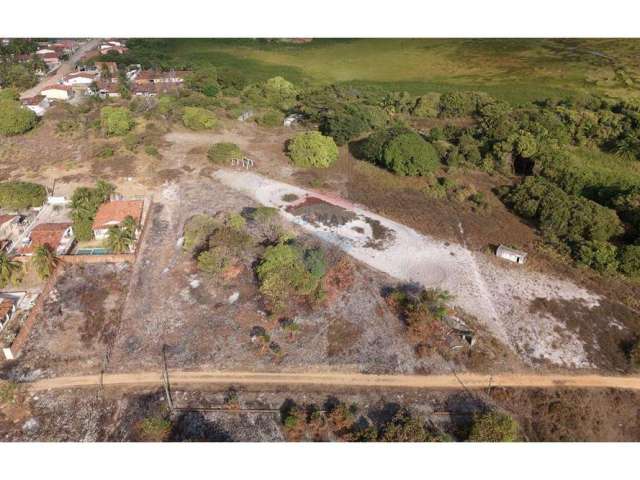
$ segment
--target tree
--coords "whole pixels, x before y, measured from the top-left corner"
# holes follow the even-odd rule
[[[599,272],[604,273],[612,273],[618,270],[619,263],[617,257],[617,247],[609,242],[593,241],[587,241],[580,245],[577,252],[577,261],[581,264],[590,267]]]
[[[101,126],[107,136],[122,136],[129,132],[134,127],[135,122],[131,113],[129,110],[123,107],[116,107],[106,106],[101,109]]]
[[[238,160],[242,159],[242,152],[239,146],[233,143],[227,142],[220,142],[212,145],[209,149],[206,156],[212,163],[225,165],[230,164],[232,160]]]
[[[4,288],[10,283],[14,283],[23,269],[23,263],[16,261],[12,261],[5,252],[0,252],[0,288]]]
[[[255,120],[260,125],[268,127],[278,127],[283,125],[284,119],[284,115],[282,112],[275,110],[269,110]]]
[[[640,277],[640,245],[628,245],[621,248],[619,260],[620,266],[620,270],[625,274],[632,277]]]
[[[211,66],[197,68],[189,75],[185,79],[186,86],[192,90],[202,93],[208,97],[212,97],[216,96],[220,88],[218,81],[218,73],[216,68]]]
[[[184,107],[182,117],[182,121],[185,127],[194,130],[200,130],[211,129],[217,126],[218,121],[214,113],[206,109],[199,107]]]
[[[40,279],[46,279],[50,277],[60,260],[48,244],[37,246],[33,253],[31,260],[31,264],[35,269]]]
[[[115,188],[112,184],[98,179],[94,188],[82,187],[77,188],[74,192],[71,199],[71,205],[74,233],[76,238],[81,241],[87,241],[93,238],[92,222],[100,205],[109,200],[110,196],[115,192]]]
[[[9,99],[0,99],[0,134],[8,136],[17,135],[24,133],[33,128],[37,122],[37,115],[32,111],[22,106],[19,102]]]
[[[425,428],[423,422],[415,418],[405,409],[398,411],[390,421],[384,425],[380,437],[380,441],[391,442],[426,442],[431,440],[432,436]]]
[[[105,241],[105,245],[113,252],[118,254],[131,251],[131,248],[135,241],[136,222],[130,215],[124,219],[120,226],[113,226],[109,228],[107,238]]]
[[[511,442],[518,441],[519,437],[519,426],[515,419],[508,414],[497,412],[489,412],[475,416],[468,440],[474,442]]]
[[[325,135],[332,137],[335,141],[337,145],[343,145],[359,135],[368,129],[368,124],[362,116],[352,112],[343,111],[324,117],[320,127],[321,132]]]
[[[435,148],[416,133],[412,132],[397,136],[388,143],[384,150],[383,159],[385,166],[389,170],[402,176],[422,176],[427,175],[436,170],[439,164],[439,157]]]
[[[326,168],[335,162],[338,157],[338,147],[332,138],[324,136],[319,132],[305,132],[297,135],[289,141],[287,148],[287,153],[294,164],[300,167],[307,167]]]
[[[440,94],[438,93],[429,93],[419,97],[411,111],[411,115],[422,118],[433,118],[437,117],[439,112]]]

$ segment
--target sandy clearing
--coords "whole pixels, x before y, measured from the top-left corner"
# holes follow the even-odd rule
[[[492,387],[535,388],[608,388],[640,390],[640,377],[619,377],[595,375],[550,375],[506,374],[492,375],[476,374],[442,375],[384,375],[332,372],[304,373],[268,373],[224,371],[169,371],[170,385],[183,387],[191,385],[272,385],[285,386],[306,385],[310,386],[396,388],[439,389],[480,389]],[[163,386],[162,376],[160,372],[134,372],[128,373],[62,377],[39,380],[28,385],[28,389],[33,392],[57,389],[104,386],[111,387],[132,385],[136,386],[159,387]]]
[[[454,304],[479,318],[493,335],[517,352],[530,364],[543,360],[558,365],[575,368],[588,368],[593,366],[588,358],[585,346],[575,333],[569,331],[562,319],[528,312],[531,302],[537,298],[568,300],[578,300],[591,307],[599,305],[600,297],[568,281],[520,268],[501,267],[490,261],[482,254],[471,251],[463,245],[443,242],[419,233],[413,229],[378,215],[362,207],[336,197],[322,194],[270,179],[251,172],[232,170],[217,170],[214,178],[265,205],[277,208],[285,219],[300,226],[312,234],[338,247],[368,265],[406,282],[415,283],[428,288],[442,288],[455,295]],[[284,194],[294,194],[300,198],[314,197],[354,212],[358,218],[343,225],[319,225],[285,210],[293,203],[282,200]],[[365,219],[376,220],[393,232],[392,239],[388,240],[382,249],[371,248],[370,243],[372,231],[362,226]],[[464,233],[460,225],[462,239]]]

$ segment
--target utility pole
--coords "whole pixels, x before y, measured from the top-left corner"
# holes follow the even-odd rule
[[[174,408],[170,388],[169,377],[166,359],[166,343],[162,348],[163,372],[163,380],[166,398],[167,398],[167,403],[171,412],[173,412]]]

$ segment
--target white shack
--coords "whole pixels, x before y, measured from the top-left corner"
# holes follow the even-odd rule
[[[524,264],[527,257],[527,253],[508,247],[504,245],[499,245],[496,251],[496,256],[519,264]]]

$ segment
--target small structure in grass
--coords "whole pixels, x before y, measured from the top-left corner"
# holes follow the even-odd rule
[[[526,261],[527,253],[515,249],[504,245],[499,245],[496,251],[496,256],[510,261],[519,264],[524,264]]]

